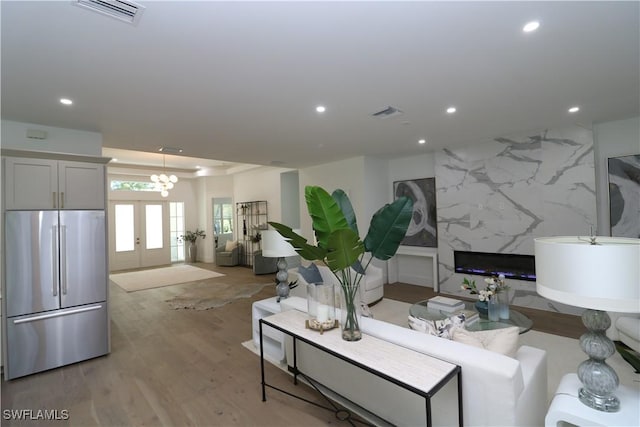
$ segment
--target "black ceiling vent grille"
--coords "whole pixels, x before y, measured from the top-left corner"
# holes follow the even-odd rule
[[[384,109],[375,113],[372,114],[372,117],[377,118],[387,118],[400,115],[404,112],[395,107],[389,106]]]
[[[75,4],[79,6],[108,16],[131,24],[136,25],[140,19],[145,7],[132,1],[114,0],[77,0]]]

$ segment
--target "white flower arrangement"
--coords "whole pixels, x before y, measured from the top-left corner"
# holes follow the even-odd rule
[[[474,280],[464,279],[460,289],[467,290],[473,295],[477,294],[479,301],[487,301],[499,293],[509,289],[505,282],[505,276],[501,274],[497,276],[492,276],[484,280],[486,284],[486,288],[482,290],[478,290]]]

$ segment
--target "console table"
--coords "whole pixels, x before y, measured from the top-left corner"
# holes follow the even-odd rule
[[[426,420],[427,427],[432,425],[431,397],[453,378],[457,378],[458,412],[458,425],[463,426],[461,371],[459,366],[388,342],[365,334],[359,342],[348,342],[342,339],[340,328],[322,333],[304,328],[307,315],[296,310],[287,310],[259,320],[261,342],[263,334],[263,326],[268,326],[292,337],[293,341],[293,364],[294,384],[297,384],[297,375],[306,376],[298,370],[297,359],[297,342],[301,341],[331,355],[420,396],[425,399]],[[265,379],[264,356],[261,344],[261,370],[262,400],[266,402],[266,386],[297,398],[297,396],[267,383]],[[321,379],[312,379],[321,384]]]

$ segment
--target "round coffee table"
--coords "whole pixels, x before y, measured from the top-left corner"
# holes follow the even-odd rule
[[[509,311],[510,319],[501,319],[498,321],[491,321],[487,318],[480,315],[479,319],[470,325],[466,325],[467,330],[472,331],[491,330],[505,328],[513,326],[518,326],[520,334],[527,332],[532,328],[533,321],[525,315],[515,310],[510,307]],[[413,304],[410,308],[410,315],[414,317],[421,318],[427,320],[442,320],[454,314],[438,310],[427,309],[428,300],[424,300]],[[466,310],[475,310],[474,302],[467,301],[463,301],[465,305]]]

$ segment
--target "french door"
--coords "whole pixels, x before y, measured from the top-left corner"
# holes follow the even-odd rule
[[[171,257],[169,223],[169,209],[168,202],[162,201],[155,202],[147,201],[110,201],[109,206],[109,245],[110,249],[109,258],[111,271],[171,264]]]

